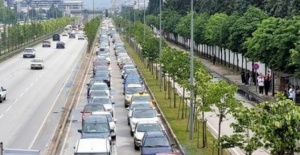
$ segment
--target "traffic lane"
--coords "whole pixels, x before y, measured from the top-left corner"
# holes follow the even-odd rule
[[[28,148],[32,145],[34,138],[38,132],[40,127],[44,121],[45,118],[51,109],[52,105],[54,105],[54,100],[59,93],[60,88],[64,86],[63,83],[68,75],[71,71],[82,52],[81,49],[86,46],[86,41],[75,41],[75,39],[71,45],[69,43],[70,47],[55,53],[58,57],[53,57],[54,59],[47,64],[50,69],[45,68],[44,72],[38,80],[33,80],[36,82],[32,85],[26,82],[32,80],[32,76],[22,76],[18,77],[17,81],[14,80],[15,83],[21,81],[18,85],[27,85],[32,86],[25,89],[22,96],[16,96],[15,101],[10,105],[10,109],[5,111],[4,116],[0,120],[0,124],[6,126],[6,128],[0,128],[0,134],[1,132],[0,138],[6,145],[6,147]],[[16,90],[10,89],[11,93],[9,98],[13,99],[14,91]],[[38,73],[40,71],[29,71],[34,73]],[[60,103],[61,108],[64,103]],[[20,122],[13,124],[10,122]],[[54,130],[55,126],[52,127]]]
[[[121,71],[118,66],[117,63],[116,57],[114,53],[113,46],[112,42],[110,48],[111,61],[111,65],[112,73],[111,71],[112,80],[112,84],[114,91],[115,111],[115,117],[117,120],[116,128],[117,127],[116,133],[117,137],[116,142],[116,153],[119,154],[137,155],[141,153],[140,152],[135,150],[134,147],[133,142],[133,138],[130,134],[130,128],[127,123],[127,115],[128,111],[125,109],[124,104],[123,85],[123,80],[121,77]]]
[[[15,102],[16,96],[13,95],[16,94],[19,96],[22,96],[25,90],[36,81],[45,70],[44,70],[37,72],[32,72],[30,69],[30,63],[31,59],[25,58],[24,59],[22,53],[19,54],[1,63],[0,64],[0,84],[4,86],[3,87],[7,89],[7,101],[4,102],[0,104],[0,116],[2,115],[5,110],[9,107],[11,103]],[[54,46],[54,45],[50,48],[42,48],[40,43],[39,45],[35,46],[37,56],[44,59],[44,63],[46,67],[46,69],[52,58],[58,55]],[[65,40],[67,44],[74,42],[75,41],[70,41],[65,38],[64,40]],[[23,83],[24,85],[20,85]],[[26,82],[28,85],[25,84]],[[51,43],[54,44],[56,43]]]

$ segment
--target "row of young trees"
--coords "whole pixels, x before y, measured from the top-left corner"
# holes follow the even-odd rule
[[[299,50],[300,38],[298,34],[298,31],[300,27],[299,17],[296,16],[289,18],[270,17],[265,11],[255,7],[249,7],[243,14],[234,13],[230,14],[220,13],[211,14],[207,13],[195,13],[194,20],[194,37],[196,43],[209,45],[215,47],[213,52],[217,55],[227,55],[225,49],[229,49],[235,53],[239,53],[247,57],[249,61],[259,61],[264,63],[274,71],[294,74],[295,73],[299,75],[300,71]],[[162,27],[164,33],[173,33],[175,36],[179,35],[187,39],[190,37],[190,14],[188,13],[183,16],[177,11],[168,10],[162,13]],[[140,13],[126,8],[123,13],[123,17],[133,21],[133,13],[135,13],[135,20],[140,20]],[[158,28],[159,26],[159,15],[149,15],[145,18],[148,25],[152,25]],[[221,47],[217,50],[216,46]]]
[[[8,24],[3,27],[3,31],[1,34],[0,45],[1,51],[15,49],[30,41],[33,41],[43,36],[54,32],[60,29],[65,27],[66,25],[74,20],[73,18],[60,18],[58,19],[49,20],[42,22],[32,22],[27,24],[23,24],[23,25],[17,23],[12,25]]]
[[[277,94],[275,102],[264,102],[256,105],[252,108],[244,107],[241,102],[235,99],[235,95],[237,88],[223,80],[213,81],[213,77],[201,63],[195,59],[194,74],[196,84],[192,86],[189,81],[189,54],[169,47],[164,42],[161,55],[159,54],[158,39],[151,32],[150,28],[146,27],[145,42],[143,32],[144,24],[137,22],[133,24],[124,18],[115,17],[113,22],[120,28],[124,28],[125,32],[137,42],[142,48],[142,58],[146,59],[151,62],[160,62],[162,65],[163,77],[170,76],[176,82],[183,86],[183,90],[187,89],[191,89],[195,92],[193,98],[195,101],[195,119],[200,119],[205,125],[206,121],[205,112],[209,112],[216,111],[219,118],[219,128],[218,143],[219,152],[224,148],[240,147],[249,155],[259,148],[263,147],[270,150],[272,154],[281,155],[288,154],[292,154],[300,151],[300,149],[297,143],[300,139],[300,134],[298,130],[300,119],[300,107],[296,106],[291,100],[287,99],[281,94]],[[222,136],[220,135],[222,128],[222,122],[228,115],[229,113],[237,120],[231,126],[234,130],[234,134],[230,136],[226,135]],[[206,135],[202,136],[203,148],[207,146]],[[202,130],[206,130],[204,124]],[[196,117],[201,114],[202,118]],[[205,134],[206,132],[201,132]]]
[[[87,21],[84,25],[84,30],[86,35],[88,39],[88,47],[89,49],[91,48],[95,38],[101,22],[101,18],[100,17],[96,17],[92,19],[93,20]],[[91,50],[87,50],[89,51]]]

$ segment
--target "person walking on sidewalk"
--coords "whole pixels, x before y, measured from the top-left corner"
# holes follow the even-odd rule
[[[241,73],[241,78],[242,84],[246,84],[246,82],[245,73],[243,69]]]
[[[262,74],[260,73],[258,77],[257,78],[257,83],[259,87],[259,94],[262,95],[263,95],[264,85],[264,78]]]
[[[250,73],[248,70],[245,76],[245,84],[248,85],[249,85]]]
[[[268,94],[270,86],[270,80],[268,75],[264,77],[264,85],[265,95],[268,96]]]
[[[216,56],[213,52],[212,62],[213,60],[213,65],[215,65],[216,60]]]

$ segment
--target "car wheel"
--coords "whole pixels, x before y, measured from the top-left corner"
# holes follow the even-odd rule
[[[130,128],[130,133],[133,138],[133,133],[131,129]]]
[[[6,96],[2,99],[5,100],[6,100]]]
[[[139,147],[137,146],[135,142],[134,143],[134,148],[135,150],[139,150]]]
[[[130,126],[130,122],[128,117],[127,122],[128,120],[128,126]]]
[[[0,103],[4,102],[3,101],[1,97],[0,98]]]
[[[32,70],[35,68],[31,67],[31,71]]]

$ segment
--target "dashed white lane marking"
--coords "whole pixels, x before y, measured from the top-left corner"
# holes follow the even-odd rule
[[[27,87],[25,90],[26,93],[30,88],[31,87]]]
[[[25,93],[21,93],[19,97],[22,97],[24,94]]]
[[[7,112],[12,108],[12,105],[10,106],[6,109],[6,113]]]
[[[3,113],[1,116],[0,114],[0,120],[4,115]]]
[[[13,104],[16,104],[18,100],[18,97],[14,102]]]

